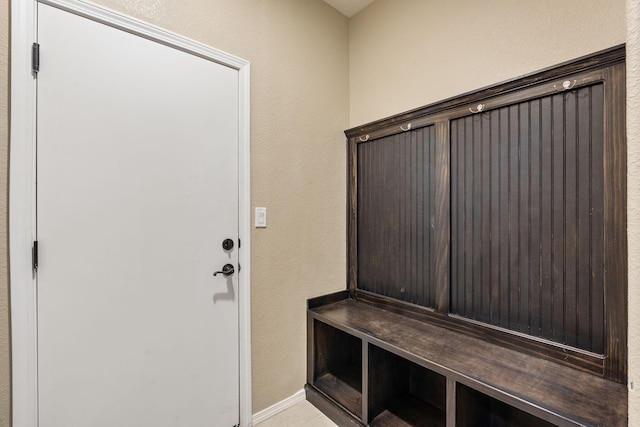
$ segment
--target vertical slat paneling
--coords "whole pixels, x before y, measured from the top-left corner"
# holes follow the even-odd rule
[[[459,263],[461,259],[459,249],[459,243],[462,237],[458,234],[461,229],[458,217],[460,210],[458,204],[460,197],[459,191],[460,187],[458,174],[460,157],[458,153],[459,138],[458,131],[461,121],[458,121],[451,124],[450,131],[451,175],[450,181],[451,183],[451,215],[451,238],[450,242],[451,248],[451,270],[450,274],[451,284],[455,283],[460,285],[451,288],[450,293],[450,306],[458,308],[460,305],[458,295],[459,289],[463,287],[464,280],[458,280]]]
[[[465,280],[464,292],[462,296],[464,302],[463,311],[467,317],[472,313],[473,293],[473,193],[473,171],[474,169],[472,129],[472,117],[467,117],[464,121],[464,138],[463,142],[464,148],[463,152],[465,165],[464,172],[465,179],[464,190],[463,222],[464,228],[464,256],[463,273]]]
[[[528,215],[529,229],[529,266],[529,301],[530,323],[529,333],[535,336],[542,336],[542,316],[546,308],[542,303],[542,284],[543,280],[542,271],[542,241],[541,237],[542,231],[542,209],[541,199],[543,194],[541,189],[543,175],[541,165],[541,134],[542,130],[541,113],[541,100],[534,100],[530,102],[529,126],[530,130],[529,147],[530,168],[529,183]]]
[[[564,337],[564,255],[564,189],[564,122],[564,94],[559,94],[552,97],[552,111],[551,115],[552,125],[552,160],[550,173],[552,177],[551,195],[552,217],[552,264],[551,268],[552,288],[552,340],[563,343]],[[544,145],[549,141],[543,141]]]
[[[410,150],[411,162],[410,185],[411,191],[416,194],[416,198],[412,200],[412,204],[410,213],[412,226],[410,252],[410,294],[411,298],[410,302],[416,303],[421,299],[418,278],[425,273],[421,272],[422,262],[420,262],[419,231],[424,229],[422,222],[420,220],[421,216],[417,206],[424,206],[424,195],[420,186],[421,181],[419,178],[420,173],[417,169],[417,162],[422,156],[418,157],[418,137],[422,137],[422,130],[418,130],[417,132],[410,134]]]
[[[520,150],[519,131],[519,113],[518,105],[509,106],[509,117],[508,121],[509,135],[508,141],[505,141],[509,155],[508,162],[508,221],[507,225],[508,231],[508,257],[509,259],[507,279],[509,298],[509,316],[508,328],[515,330],[521,330],[518,326],[522,283],[519,277],[520,269],[520,258],[519,249],[520,227],[519,214],[520,210],[519,199],[520,190],[519,179],[519,170],[520,166],[519,159]]]
[[[482,147],[481,139],[482,135],[482,121],[480,116],[474,116],[472,121],[473,125],[471,143],[473,147],[473,154],[472,203],[473,219],[472,223],[473,237],[472,245],[473,249],[470,255],[472,262],[472,269],[471,273],[472,277],[483,277],[482,246],[482,232],[475,232],[481,230],[482,224],[482,163],[481,159]],[[471,308],[472,312],[481,315],[483,298],[482,293],[482,284],[480,280],[475,280],[471,282],[472,288]]]
[[[433,125],[431,126],[358,144],[358,254],[358,288],[427,307],[433,307],[435,291],[433,281],[434,232],[430,219],[434,209],[434,182],[432,172],[435,168],[433,155],[435,142]]]
[[[444,243],[445,249],[449,249],[449,205],[448,190],[446,201],[438,201],[438,191],[442,192],[442,188],[437,189],[436,173],[439,167],[445,171],[448,178],[449,164],[448,148],[445,158],[438,161],[436,154],[436,143],[443,140],[436,137],[436,125],[423,129],[423,140],[429,140],[430,144],[418,144],[425,153],[423,162],[428,165],[435,165],[435,167],[423,168],[422,175],[426,177],[419,188],[423,195],[425,203],[429,208],[421,212],[422,220],[422,228],[429,231],[428,238],[422,239],[421,246],[422,256],[419,260],[423,269],[422,273],[433,285],[421,291],[428,302],[428,306],[438,308],[438,290],[443,286],[448,290],[449,264],[448,250],[439,255],[437,241],[443,236],[447,236]],[[447,219],[446,223],[443,219],[436,229],[435,224],[436,210],[439,202],[447,208],[446,213],[442,213]],[[438,278],[437,272],[442,261],[446,262],[442,277]],[[448,297],[443,306],[448,307]],[[435,255],[431,255],[431,250],[435,251]],[[432,193],[431,197],[425,196]]]
[[[499,325],[500,313],[500,267],[499,263],[500,245],[500,236],[499,232],[500,228],[500,220],[499,216],[500,208],[500,169],[499,165],[500,143],[500,129],[499,110],[494,110],[489,113],[490,139],[490,157],[488,160],[488,167],[490,170],[490,185],[489,189],[491,242],[488,260],[491,272],[490,276],[491,280],[489,284],[491,297],[491,306],[489,323]],[[452,288],[456,288],[457,284],[452,282]],[[452,178],[456,173],[452,172]],[[453,253],[452,258],[457,257]]]
[[[510,300],[509,289],[509,252],[510,248],[509,243],[509,169],[509,112],[508,108],[502,108],[499,112],[499,161],[498,165],[499,187],[500,188],[496,202],[498,205],[499,248],[498,246],[499,258],[500,295],[498,308],[499,320],[498,325],[509,329],[509,304]]]
[[[565,211],[564,226],[565,230],[564,249],[564,281],[565,285],[564,326],[565,333],[564,342],[574,348],[577,344],[577,270],[577,258],[576,254],[578,245],[577,230],[577,200],[578,196],[577,165],[578,161],[589,162],[588,157],[578,159],[577,123],[578,119],[576,106],[577,102],[576,91],[570,91],[564,96],[565,122],[564,127],[565,141],[564,205]]]
[[[485,257],[479,256],[482,270],[480,287],[482,294],[482,313],[479,319],[484,322],[490,322],[492,309],[491,305],[492,297],[492,286],[482,286],[482,284],[492,283],[492,263],[487,261],[487,255],[491,261],[492,239],[492,226],[496,220],[492,221],[491,210],[491,199],[492,179],[490,163],[491,155],[491,128],[490,124],[479,118],[482,125],[482,132],[480,136],[481,154],[480,162],[482,171],[481,174],[481,185],[483,189],[489,189],[489,197],[487,197],[486,190],[480,191],[482,207],[481,215],[482,217],[481,230],[481,246],[480,253],[485,255]]]
[[[585,285],[578,288],[577,303],[577,331],[578,347],[591,346],[592,335],[591,330],[591,302],[592,285],[590,274],[590,252],[588,248],[592,247],[590,202],[591,186],[591,167],[592,163],[591,150],[592,145],[591,120],[579,120],[578,125],[578,141],[589,141],[578,145],[576,156],[579,160],[577,174],[578,197],[577,216],[577,235],[579,240],[577,244],[577,283]],[[591,102],[592,98],[591,87],[578,89],[578,117],[591,117]],[[581,159],[590,159],[585,162]]]
[[[588,86],[454,120],[450,125],[451,166],[451,313],[602,354],[604,350],[603,193],[603,84]]]
[[[529,208],[531,204],[530,194],[531,183],[529,178],[530,156],[529,148],[530,138],[530,119],[529,102],[519,105],[518,117],[519,121],[518,127],[519,151],[519,167],[518,186],[519,192],[518,205],[518,219],[520,226],[517,227],[518,235],[518,266],[519,274],[515,277],[518,281],[520,288],[519,301],[515,300],[519,305],[519,319],[517,324],[520,332],[529,333],[531,328],[530,307],[531,303],[530,296],[530,260],[529,251],[534,254],[538,253],[530,246],[531,226],[531,213]]]
[[[605,335],[605,328],[602,320],[604,316],[605,299],[604,287],[599,285],[604,282],[604,224],[599,219],[604,217],[604,145],[597,142],[604,141],[604,126],[602,118],[604,114],[603,108],[604,102],[604,89],[603,85],[592,86],[591,119],[591,203],[590,207],[591,213],[591,233],[590,238],[592,243],[590,255],[591,297],[591,335],[593,351],[599,353],[604,352],[604,341],[597,338]]]
[[[552,207],[553,182],[551,170],[553,166],[552,162],[553,148],[551,143],[553,131],[552,126],[552,118],[551,97],[540,99],[541,103],[541,137],[540,141],[541,161],[540,167],[541,179],[541,197],[540,201],[542,221],[540,238],[541,242],[541,296],[542,326],[541,337],[551,337],[553,332],[553,295],[552,266],[552,238],[553,234]]]
[[[382,223],[382,228],[385,235],[383,242],[388,242],[388,246],[385,254],[386,266],[383,270],[386,274],[386,279],[384,283],[387,296],[398,298],[400,294],[400,286],[403,284],[399,274],[400,270],[400,265],[405,257],[401,258],[396,256],[400,251],[399,243],[401,239],[400,220],[401,207],[399,205],[403,184],[401,180],[403,169],[401,167],[401,139],[399,135],[394,135],[392,144],[385,144],[386,157],[393,161],[383,163],[386,170],[384,175],[388,178],[384,190],[389,192],[386,199],[386,209],[390,210],[388,218],[388,226],[385,226],[385,222]]]

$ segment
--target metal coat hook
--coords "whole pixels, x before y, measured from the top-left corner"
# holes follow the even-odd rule
[[[361,142],[365,142],[369,140],[370,135],[366,134],[368,135],[363,136],[365,137],[360,136],[359,139]]]
[[[485,104],[478,104],[476,108],[476,110],[474,110],[471,108],[469,108],[469,110],[470,112],[476,114],[474,113],[482,112],[484,110]]]
[[[406,128],[402,126],[400,126],[400,128],[401,130],[406,132],[407,131],[411,129],[411,123],[408,123],[406,127]]]
[[[562,88],[558,88],[557,85],[554,84],[554,89],[558,91],[563,91],[571,89],[574,87],[575,87],[577,80],[575,80],[572,82],[569,80],[565,80],[562,84]]]

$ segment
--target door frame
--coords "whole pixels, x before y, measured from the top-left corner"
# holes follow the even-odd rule
[[[38,427],[37,326],[37,307],[36,276],[32,270],[32,245],[36,235],[36,98],[37,80],[31,70],[31,46],[37,39],[37,3],[46,4],[221,64],[237,70],[239,75],[239,234],[242,244],[239,254],[239,263],[242,267],[238,273],[239,293],[239,417],[241,426],[250,426],[252,418],[251,383],[250,258],[251,251],[250,224],[250,62],[103,7],[77,0],[11,0],[11,65],[9,201],[9,263],[10,269],[13,426]]]

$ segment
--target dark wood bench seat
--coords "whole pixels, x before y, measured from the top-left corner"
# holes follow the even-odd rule
[[[460,422],[465,412],[456,398],[456,390],[468,388],[555,425],[564,426],[627,426],[627,389],[625,385],[549,361],[506,348],[448,329],[379,308],[368,303],[347,298],[318,306],[310,300],[308,313],[309,329],[308,379],[307,390],[312,404],[320,398],[332,400],[322,385],[314,384],[316,380],[315,365],[314,325],[321,322],[362,341],[362,409],[346,411],[359,417],[362,424],[368,424],[367,405],[368,394],[372,387],[369,383],[377,374],[366,369],[373,369],[367,360],[367,346],[372,345],[438,374],[446,378],[446,416],[446,426],[467,425]],[[316,405],[326,409],[326,401]]]

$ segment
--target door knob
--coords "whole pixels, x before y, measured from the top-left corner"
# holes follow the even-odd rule
[[[222,271],[213,272],[215,273],[212,275],[216,276],[219,274],[221,274],[227,277],[233,274],[234,274],[235,270],[233,265],[231,264],[225,264],[222,269]]]

